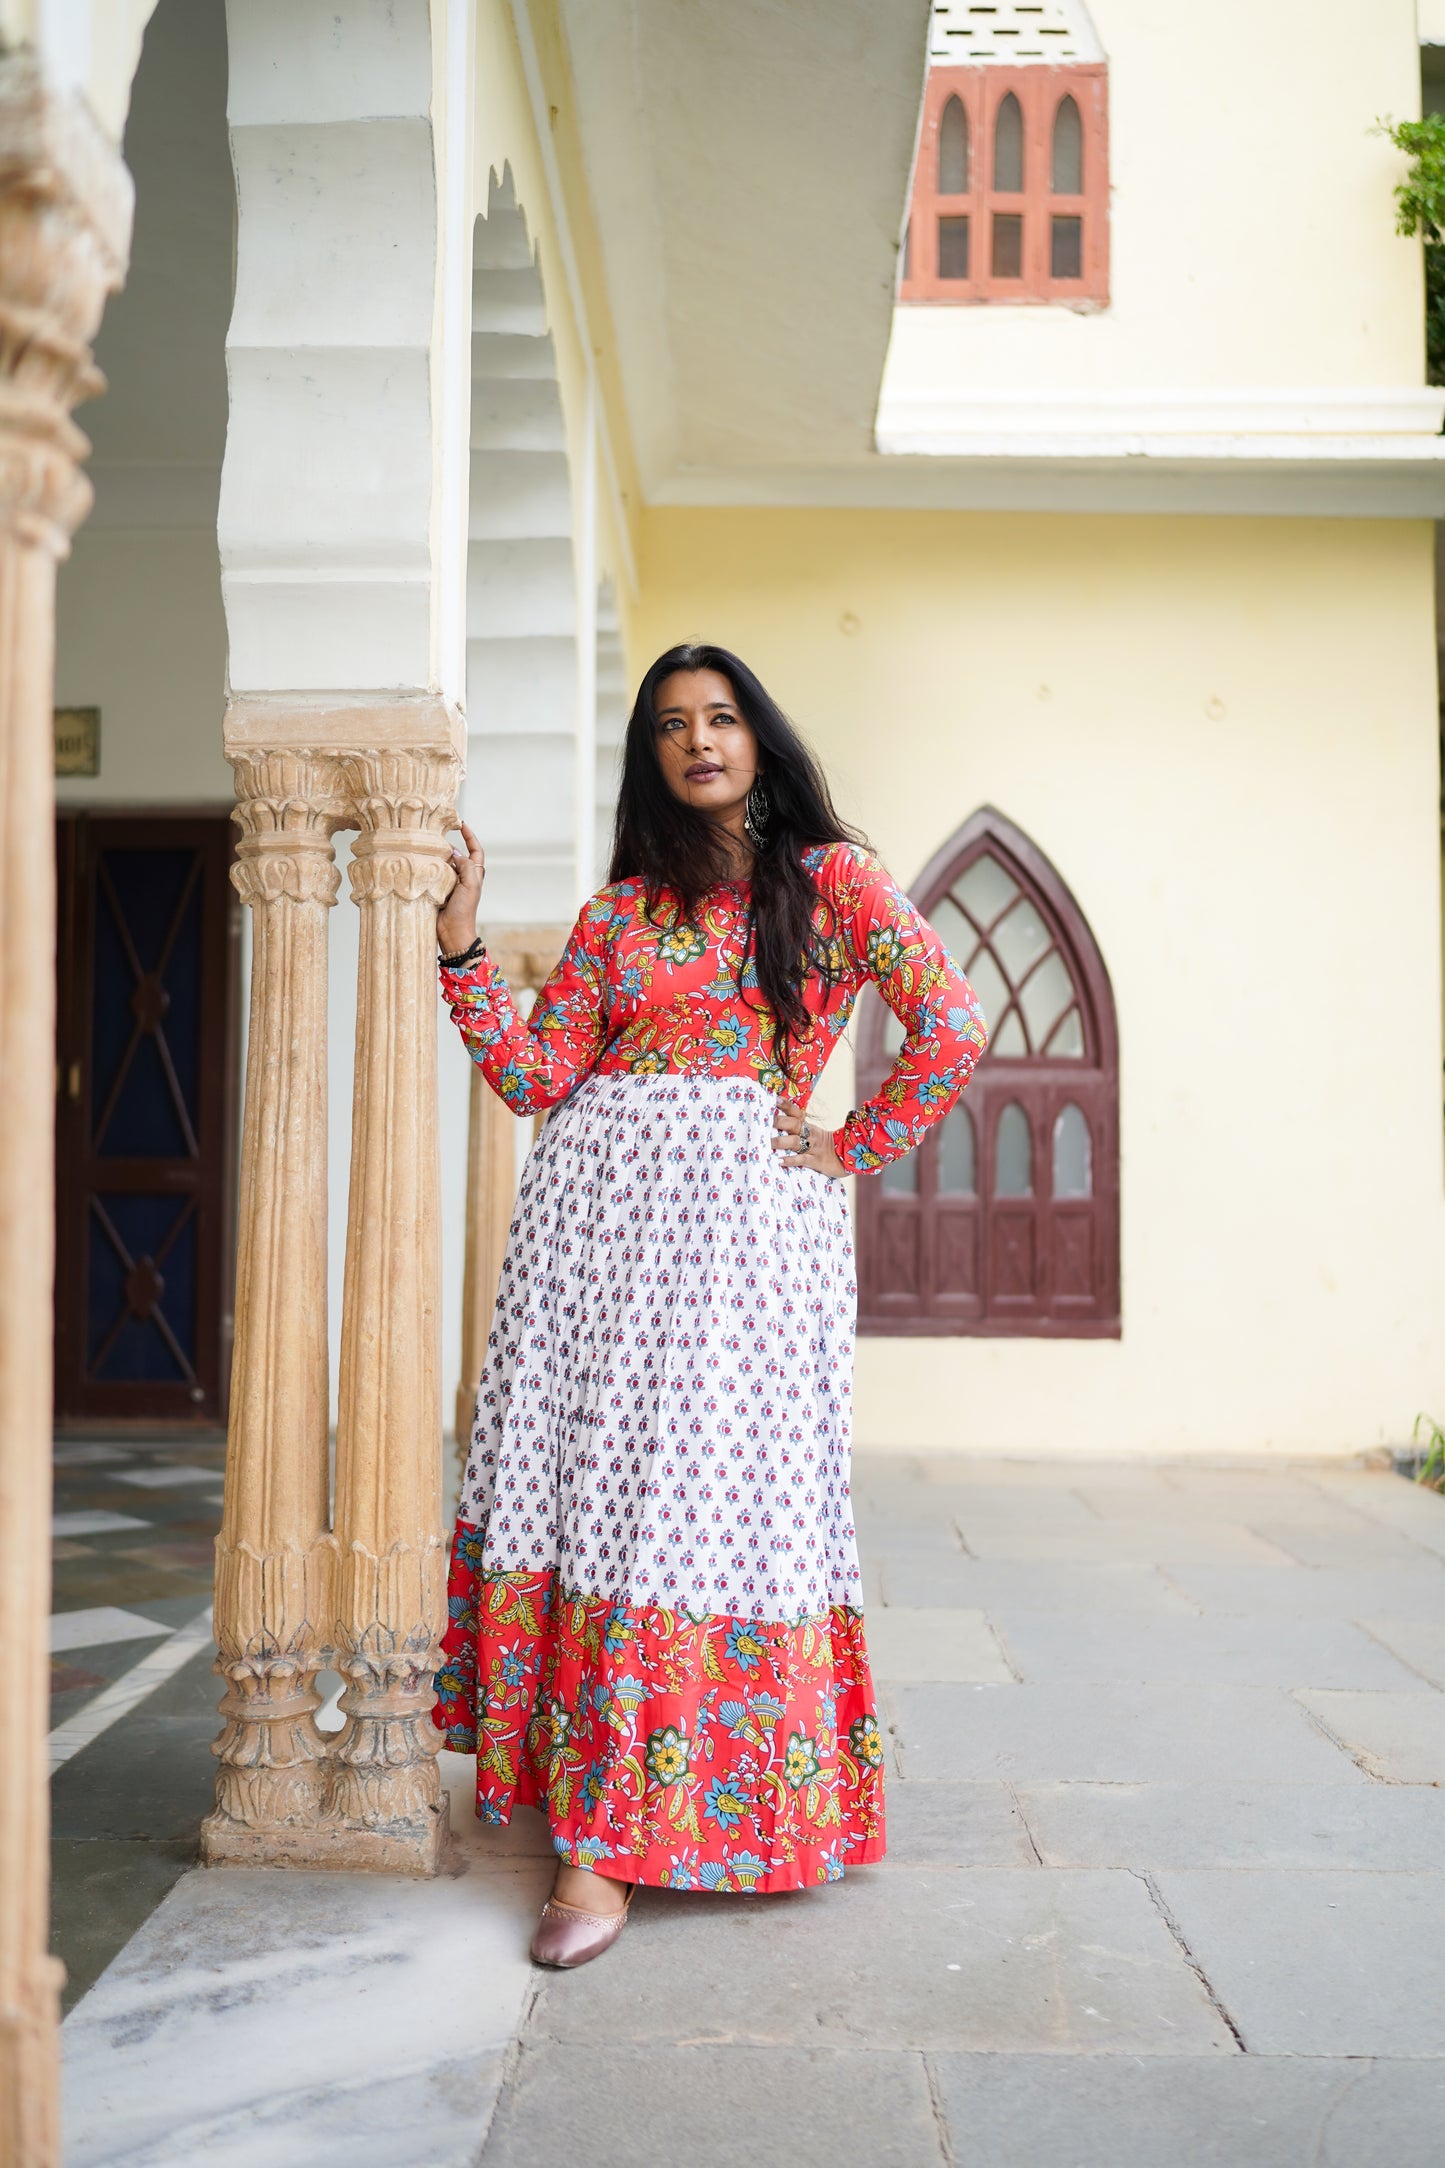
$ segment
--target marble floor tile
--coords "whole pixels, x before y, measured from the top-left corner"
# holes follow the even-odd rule
[[[67,2168],[111,2168],[130,2160],[159,2168],[378,2168],[471,2168],[501,2076],[501,2058],[534,1977],[525,1950],[548,1873],[544,1862],[515,1861],[431,1880],[286,1870],[198,1870],[185,1874],[67,2019],[63,2032]]]
[[[52,1534],[63,1538],[149,1527],[150,1523],[143,1519],[114,1512],[83,1509],[56,1514],[52,1521]]]
[[[1362,1692],[1305,1690],[1294,1697],[1360,1760],[1372,1776],[1396,1784],[1445,1785],[1445,1694],[1420,1684],[1413,1692]]]
[[[132,1711],[162,1683],[201,1652],[213,1646],[209,1605],[190,1625],[170,1634],[86,1706],[52,1730],[46,1743],[52,1772]]]
[[[134,1457],[128,1450],[103,1443],[58,1443],[53,1450],[53,1465],[60,1469],[94,1466],[128,1461]]]
[[[1380,1872],[1284,1872],[1262,1869],[1244,1873],[1227,1870],[1165,1870],[1156,1877],[1157,1887],[1187,1946],[1252,2054],[1418,2057],[1445,2058],[1441,2013],[1445,1984],[1440,1923],[1445,1919],[1445,1871]]]
[[[169,1489],[201,1482],[214,1485],[217,1477],[217,1468],[160,1463],[147,1467],[117,1471],[115,1481],[150,1489]]]
[[[50,1646],[52,1651],[101,1646],[114,1642],[164,1634],[168,1628],[136,1613],[110,1605],[53,1614],[50,1620]]]
[[[210,1573],[214,1565],[214,1542],[195,1540],[191,1541],[164,1541],[126,1549],[118,1555],[142,1564],[160,1565],[192,1572]]]

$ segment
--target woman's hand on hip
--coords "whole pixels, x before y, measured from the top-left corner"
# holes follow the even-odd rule
[[[849,1172],[835,1150],[831,1131],[812,1122],[808,1116],[786,1102],[779,1102],[774,1112],[774,1146],[787,1168],[808,1167],[833,1179],[845,1178]]]
[[[465,823],[460,823],[460,832],[466,848],[451,850],[451,863],[456,874],[455,886],[438,914],[437,935],[440,952],[444,955],[457,955],[466,950],[476,939],[476,921],[484,875],[484,851],[476,836]]]

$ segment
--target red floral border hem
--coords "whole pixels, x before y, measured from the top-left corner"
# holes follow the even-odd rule
[[[883,1752],[860,1612],[845,1606],[789,1624],[616,1605],[608,1599],[560,1592],[552,1574],[484,1571],[482,1531],[459,1521],[453,1540],[448,1625],[433,1717],[453,1749],[477,1754],[477,1813],[485,1822],[507,1823],[516,1802],[543,1808],[557,1849],[570,1863],[619,1879],[678,1889],[778,1891],[839,1879],[846,1868],[884,1854]]]

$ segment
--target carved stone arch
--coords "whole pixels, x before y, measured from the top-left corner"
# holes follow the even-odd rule
[[[960,1103],[915,1153],[859,1184],[860,1330],[876,1334],[1110,1337],[1120,1334],[1117,1015],[1107,967],[1087,920],[1062,875],[1021,829],[992,807],[977,811],[925,868],[912,893],[980,994],[991,1033],[988,1053]],[[902,1034],[897,1021],[871,993],[860,1017],[859,1098],[873,1094],[886,1076]]]

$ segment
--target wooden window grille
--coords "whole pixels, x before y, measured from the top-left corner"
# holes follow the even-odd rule
[[[920,878],[916,900],[979,992],[990,1029],[990,1049],[961,1099],[918,1150],[858,1183],[859,1331],[872,1334],[1117,1337],[1120,1332],[1117,1026],[1109,977],[1087,922],[1059,874],[1021,831],[990,808],[973,817]],[[858,1063],[860,1100],[879,1088],[902,1040],[902,1027],[871,990],[861,1006]]]
[[[928,76],[899,297],[903,303],[1107,303],[1109,276],[1107,66],[1093,62],[1061,66],[935,66]]]

